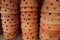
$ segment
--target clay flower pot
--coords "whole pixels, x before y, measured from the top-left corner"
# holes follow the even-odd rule
[[[38,4],[36,0],[21,0],[20,5],[20,7],[38,7]]]
[[[53,13],[60,13],[60,1],[58,0],[44,0],[43,3],[42,7],[41,12]]]
[[[41,13],[41,17],[42,17],[50,19],[54,19],[57,20],[55,19],[60,20],[60,13],[46,13],[48,12],[44,13],[45,12]],[[47,16],[48,16],[49,17],[47,17]]]
[[[14,10],[7,8],[5,8],[1,7],[1,14],[18,14],[18,10]]]
[[[41,18],[40,20],[42,20],[40,21],[46,23],[54,25],[52,24],[60,24],[60,21],[57,19],[53,20],[55,19],[50,19],[42,17]]]
[[[19,33],[18,32],[18,27],[19,27],[18,23],[19,23],[18,18],[18,14],[19,12],[18,11],[19,7],[18,9],[19,0],[1,0],[1,4],[0,2],[1,6],[0,4],[1,9],[0,13],[1,13],[2,24],[3,32],[4,36],[3,34],[4,38],[9,39],[11,39],[17,37]]]
[[[43,33],[41,33],[40,36],[41,39],[44,40],[59,40],[59,37],[52,37],[47,35]]]
[[[47,29],[48,30],[59,31],[60,29],[60,24],[50,24],[41,22],[40,25],[41,27]]]
[[[38,30],[40,30],[39,34],[41,35],[39,36],[41,40],[59,40],[60,34],[60,26],[59,28],[60,24],[60,20],[59,22],[60,18],[60,1],[58,0],[44,0],[42,5],[41,12],[41,17],[40,21],[41,21],[40,25],[40,29]]]
[[[38,8],[36,7],[21,7],[21,10],[19,11],[38,11]]]
[[[11,32],[4,32],[4,36],[3,34],[4,38],[8,39],[12,39],[17,37],[19,33],[17,32],[19,31],[15,31]]]
[[[38,16],[37,12],[33,12],[32,10],[32,12],[28,11],[30,12],[26,11],[28,12],[24,11],[26,12],[21,12],[21,18],[38,18]]]
[[[12,9],[18,9],[18,5],[14,2],[11,0],[7,1],[9,0],[1,0],[2,4],[1,3],[1,7]]]
[[[52,38],[55,37],[53,38],[60,37],[60,31],[48,30],[42,27],[40,27],[40,34],[44,33],[45,34],[47,35],[45,36],[50,36],[48,37]]]
[[[22,38],[25,40],[37,40],[38,38],[38,27],[37,23],[32,23],[34,24],[30,23],[23,23],[21,24],[22,32]]]
[[[18,21],[18,14],[1,14],[1,19],[17,19]]]

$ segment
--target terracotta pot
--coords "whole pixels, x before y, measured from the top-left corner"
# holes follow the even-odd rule
[[[22,22],[21,24],[22,32],[22,38],[25,40],[37,40],[38,38],[38,26],[37,22],[31,22],[33,23],[29,22],[24,22],[26,23]]]
[[[25,22],[24,23],[26,22],[29,23],[38,22],[38,19],[36,18],[21,18],[21,22]]]
[[[9,39],[16,38],[18,35],[19,34],[18,31],[13,31],[15,32],[4,32],[4,36],[3,34],[4,38]]]
[[[38,16],[37,12],[21,12],[21,18],[38,18]]]
[[[60,31],[58,31],[48,30],[42,27],[40,27],[40,34],[43,33],[51,37],[60,37]]]
[[[40,25],[42,27],[48,30],[59,31],[60,31],[60,24],[50,24],[41,22]]]
[[[38,28],[38,24],[37,23],[33,24],[32,23],[26,24],[28,23],[22,23],[21,26],[22,29],[34,29]]]
[[[1,3],[1,7],[12,9],[18,9],[18,5],[14,2],[11,0],[7,1],[9,0],[1,0],[2,4]]]
[[[2,23],[3,31],[10,32],[12,32],[18,30],[19,25],[17,24],[19,23],[18,19],[2,19]]]
[[[3,19],[2,22],[3,25],[11,25],[14,24],[12,25],[17,24],[19,23],[18,19]]]
[[[22,36],[23,40],[38,40],[38,37],[39,36],[36,35],[32,36],[23,37]]]
[[[12,32],[18,30],[18,26],[19,28],[18,24],[9,24],[11,25],[7,24],[9,25],[4,24],[3,26],[2,24],[3,31],[8,32]]]
[[[10,8],[5,8],[1,7],[1,13],[4,14],[18,14],[18,10],[8,9]]]
[[[18,19],[18,14],[1,14],[1,19]]]
[[[45,13],[43,12],[40,14],[42,18],[43,17],[50,19],[56,19],[60,20],[60,13]]]
[[[42,17],[41,16],[41,20],[40,18],[41,22],[42,22],[50,24],[60,24],[60,21],[58,19],[54,20],[55,19],[50,19]]]
[[[30,29],[32,30],[28,29],[30,30],[24,29],[26,30],[22,29],[22,38],[25,40],[37,40],[38,38],[38,29],[37,28],[35,29]]]
[[[44,0],[41,11],[42,12],[54,13],[60,13],[60,1],[58,0]]]
[[[21,10],[19,11],[38,11],[38,8],[36,7],[21,7]]]
[[[18,26],[19,28],[18,24],[14,24],[16,25],[2,25],[3,31],[8,32],[12,32],[18,30]]]
[[[20,5],[20,7],[38,7],[38,4],[36,0],[21,0]]]
[[[38,34],[38,32],[34,33],[36,32],[28,33],[30,32],[26,33],[28,32],[22,32],[22,37],[31,37],[29,36],[33,37],[31,36],[37,36]]]
[[[40,39],[43,40],[59,40],[59,37],[51,37],[43,33],[41,34],[40,35]]]

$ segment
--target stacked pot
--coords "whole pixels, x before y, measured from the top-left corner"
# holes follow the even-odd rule
[[[19,24],[18,17],[18,0],[1,0],[1,13],[2,25],[3,30],[4,38],[9,39],[11,39],[17,37],[19,33],[18,32],[18,22]]]
[[[41,17],[40,21],[41,19],[40,28],[40,34],[39,32],[40,35],[40,39],[43,40],[60,40],[60,0],[44,0],[41,11]]]
[[[20,4],[21,10],[20,9],[21,13],[21,22],[22,34],[22,39],[25,40],[37,40],[38,38],[38,18],[37,20],[38,16],[37,14],[38,8],[37,10],[38,6],[37,1],[35,0],[21,0]]]

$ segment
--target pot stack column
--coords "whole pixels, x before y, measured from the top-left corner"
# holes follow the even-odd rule
[[[21,11],[20,9],[21,13],[21,23],[22,35],[22,39],[25,40],[38,40],[38,17],[37,13],[38,9],[37,10],[38,6],[37,1],[35,0],[21,0],[20,5]]]
[[[18,5],[19,1],[17,0],[1,0],[1,14],[2,24],[3,32],[4,36],[3,34],[4,38],[9,39],[11,39],[17,37],[19,33],[18,32],[18,26],[19,28],[18,23],[19,23],[18,18]]]
[[[43,40],[60,40],[60,0],[44,0],[41,11],[41,17],[40,22],[41,20],[40,25],[40,30],[39,35],[40,33],[40,39]]]

